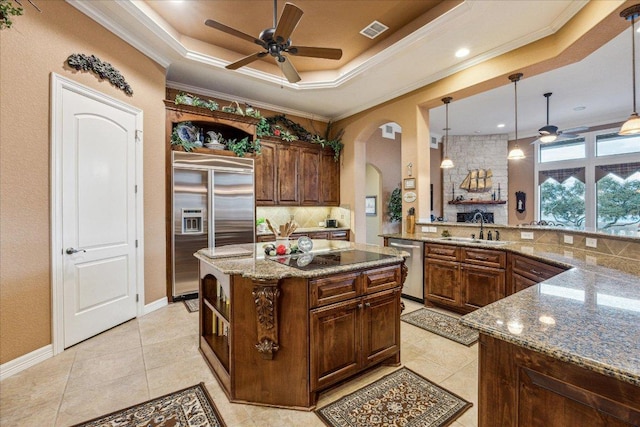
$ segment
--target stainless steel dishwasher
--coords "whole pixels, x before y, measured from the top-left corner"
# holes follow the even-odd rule
[[[408,268],[408,274],[402,290],[402,296],[409,299],[420,302],[424,302],[424,288],[423,281],[424,261],[423,257],[424,243],[410,240],[391,238],[389,240],[389,246],[408,252],[410,254],[406,261],[406,265]]]

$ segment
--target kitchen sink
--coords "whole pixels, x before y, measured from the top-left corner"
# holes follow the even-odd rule
[[[512,242],[506,241],[487,240],[483,240],[465,237],[441,237],[443,238],[438,238],[438,240],[455,242],[458,243],[479,244],[497,246],[507,244]]]

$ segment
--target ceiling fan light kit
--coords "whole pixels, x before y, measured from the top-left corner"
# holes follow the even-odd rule
[[[295,83],[301,80],[300,76],[291,61],[285,54],[296,56],[337,60],[342,57],[342,49],[300,46],[292,46],[290,36],[297,26],[303,14],[302,10],[291,3],[286,3],[279,21],[277,19],[277,0],[274,0],[274,27],[265,29],[260,34],[258,38],[252,36],[213,20],[207,18],[205,25],[258,45],[265,50],[247,56],[226,66],[227,69],[235,70],[268,55],[274,58],[282,73],[290,83]]]
[[[633,101],[633,111],[627,121],[622,126],[619,132],[620,135],[633,135],[640,134],[640,119],[638,116],[636,109],[636,98],[635,55],[635,20],[640,13],[640,4],[638,4],[625,9],[619,15],[626,20],[631,20],[632,50],[632,79]]]
[[[525,158],[524,152],[518,145],[518,113],[517,109],[518,105],[517,100],[517,82],[523,77],[523,73],[516,73],[509,76],[509,80],[514,83],[515,103],[515,146],[508,154],[507,160],[516,160]]]
[[[448,110],[449,104],[453,98],[451,97],[446,97],[441,100],[445,105],[446,113],[445,136],[443,142],[443,159],[440,166],[443,169],[453,168],[454,164],[450,158],[446,154],[446,150],[448,142],[448,134],[449,130],[448,117],[449,117]]]

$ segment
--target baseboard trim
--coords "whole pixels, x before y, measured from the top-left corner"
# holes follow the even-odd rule
[[[168,299],[166,296],[155,301],[145,305],[144,308],[143,315],[145,315],[157,310],[168,305]]]
[[[0,381],[4,380],[4,379],[16,374],[49,358],[53,357],[53,345],[49,344],[36,350],[0,365]]]

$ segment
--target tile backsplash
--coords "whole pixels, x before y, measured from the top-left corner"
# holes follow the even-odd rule
[[[267,218],[273,223],[279,225],[287,223],[291,219],[295,220],[300,228],[316,228],[320,226],[319,223],[326,221],[326,219],[336,219],[338,223],[338,227],[350,227],[350,210],[346,208],[338,207],[292,206],[288,207],[282,206],[276,206],[272,207],[256,207],[256,218]]]

